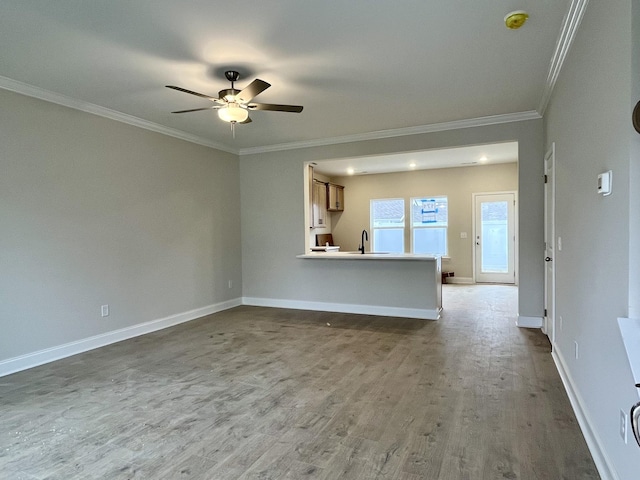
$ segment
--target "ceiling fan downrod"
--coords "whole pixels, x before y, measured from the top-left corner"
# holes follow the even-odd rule
[[[240,77],[240,76],[239,72],[231,70],[224,72],[225,77],[230,83],[231,81],[231,90],[235,89],[234,88],[234,84]]]

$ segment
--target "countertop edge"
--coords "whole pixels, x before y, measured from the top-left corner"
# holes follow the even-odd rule
[[[412,254],[395,254],[373,253],[365,253],[365,254],[341,252],[320,252],[316,253],[310,253],[297,255],[296,258],[318,260],[371,260],[394,261],[435,261],[440,258],[439,256]]]

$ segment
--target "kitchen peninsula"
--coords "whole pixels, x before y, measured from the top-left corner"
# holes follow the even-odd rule
[[[311,252],[296,257],[309,262],[308,268],[312,269],[320,280],[318,285],[325,290],[327,299],[325,307],[319,304],[319,309],[349,313],[357,313],[436,320],[440,318],[442,302],[441,260],[439,256],[407,254],[344,252]],[[343,293],[348,290],[348,294]]]

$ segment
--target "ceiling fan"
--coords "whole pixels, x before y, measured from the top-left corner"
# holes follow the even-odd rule
[[[278,111],[285,112],[298,113],[303,110],[303,106],[258,103],[250,102],[253,98],[271,86],[270,84],[260,79],[256,79],[243,89],[239,90],[234,87],[234,83],[239,79],[240,75],[237,71],[230,70],[225,72],[226,79],[231,82],[231,88],[224,89],[219,92],[217,98],[206,95],[176,86],[168,85],[165,87],[207,99],[216,104],[205,107],[192,109],[175,111],[170,113],[184,113],[214,109],[218,111],[219,118],[227,122],[231,123],[232,131],[236,123],[250,123],[249,111],[256,110]]]

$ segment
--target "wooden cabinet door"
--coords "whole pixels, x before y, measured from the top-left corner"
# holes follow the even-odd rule
[[[327,188],[328,192],[328,211],[344,211],[344,187],[339,185],[332,184],[328,184]]]
[[[323,183],[313,182],[313,196],[312,200],[313,206],[312,228],[326,228],[327,204],[327,194],[326,187]]]

